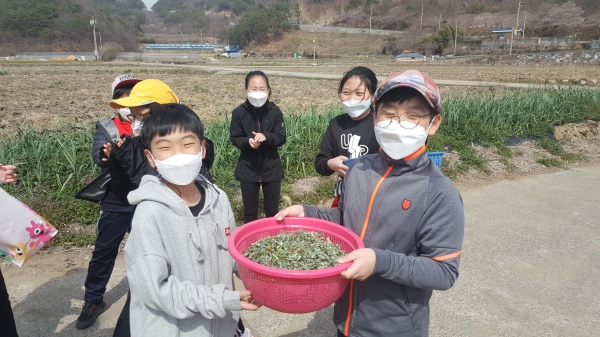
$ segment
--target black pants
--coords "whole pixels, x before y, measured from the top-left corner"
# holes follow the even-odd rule
[[[0,269],[0,327],[1,335],[7,337],[18,337],[16,327],[9,297],[5,283]]]
[[[251,183],[241,182],[241,189],[244,208],[244,223],[247,223],[256,220],[258,216],[259,202],[259,191],[262,184],[265,215],[268,217],[272,217],[278,213],[281,185],[280,181],[276,182],[262,183],[257,182]]]
[[[120,244],[126,232],[130,231],[133,212],[123,212],[125,213],[103,211],[98,222],[97,235],[95,246],[89,266],[87,277],[85,283],[85,294],[84,299],[86,303],[98,304],[102,302],[106,287],[112,273]]]
[[[130,290],[127,295],[127,299],[125,304],[118,319],[113,335],[113,337],[131,337],[130,330],[130,309],[131,295]]]

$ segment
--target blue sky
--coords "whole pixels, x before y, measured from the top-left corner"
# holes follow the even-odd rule
[[[157,0],[142,0],[148,9],[150,9],[151,8],[153,4],[157,2]]]

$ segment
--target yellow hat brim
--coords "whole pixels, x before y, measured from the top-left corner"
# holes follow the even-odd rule
[[[134,107],[141,106],[153,103],[155,102],[142,97],[129,96],[124,98],[114,100],[109,103],[109,104],[112,108],[117,109],[127,107]]]

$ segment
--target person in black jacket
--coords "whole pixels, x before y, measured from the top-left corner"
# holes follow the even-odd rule
[[[85,329],[93,325],[97,318],[103,311],[105,307],[103,296],[106,290],[106,286],[110,278],[118,252],[119,246],[126,232],[130,230],[134,207],[119,200],[114,193],[112,189],[108,186],[101,204],[101,211],[96,230],[97,236],[95,245],[89,265],[85,285],[84,305],[81,313],[76,322],[76,328]],[[101,169],[101,174],[105,174],[110,167],[103,149],[106,144],[116,143],[119,138],[133,134],[129,109],[121,108],[114,118],[102,120],[96,123],[96,130],[92,147],[92,159]],[[118,99],[128,97],[133,87],[142,80],[129,75],[123,75],[116,77],[112,85],[112,99]]]
[[[138,131],[133,134],[123,137],[115,143],[105,144],[105,152],[110,162],[108,166],[111,176],[111,188],[118,199],[122,202],[128,204],[127,195],[138,187],[142,177],[147,174],[156,174],[155,170],[150,167],[144,153],[144,147],[140,141]],[[144,119],[151,114],[154,105],[180,103],[179,99],[164,82],[154,79],[150,79],[142,82],[132,90],[132,96],[125,99],[114,100],[110,103],[111,107],[130,109],[135,130],[140,130]],[[206,137],[206,157],[203,161],[203,165],[200,173],[212,182],[212,178],[209,171],[214,161],[214,143]]]
[[[352,69],[345,74],[339,85],[338,94],[343,107],[346,113],[333,118],[330,122],[322,139],[319,152],[315,159],[315,169],[321,176],[328,176],[334,173],[338,174],[338,181],[333,194],[334,198],[333,207],[337,207],[340,191],[341,181],[345,175],[352,160],[367,154],[378,153],[379,145],[375,137],[373,126],[373,112],[372,107],[373,99],[377,86],[377,79],[375,73],[368,68],[360,66]]]
[[[104,146],[105,160],[109,163],[108,167],[111,177],[111,188],[118,199],[129,206],[127,195],[138,187],[144,174],[156,175],[157,171],[150,166],[144,152],[144,147],[139,136],[144,120],[164,104],[180,104],[179,99],[167,84],[155,79],[148,79],[141,82],[134,87],[128,97],[111,101],[110,105],[114,108],[128,108],[136,130],[133,135],[128,135],[119,139],[116,143],[109,143]],[[112,337],[126,337],[130,336],[129,312],[130,294],[128,293],[126,302],[118,319],[114,332]],[[198,173],[203,175],[212,182],[209,170],[214,162],[214,143],[207,138],[203,138],[206,142],[206,154],[202,164],[202,169]]]
[[[276,105],[268,100],[271,91],[267,76],[261,71],[252,71],[245,77],[245,87],[248,99],[233,111],[230,129],[230,141],[241,151],[235,171],[235,178],[240,181],[244,210],[244,224],[258,218],[259,192],[261,186],[263,191],[265,215],[271,217],[278,213],[281,183],[284,178],[283,166],[277,149],[286,143],[286,130],[282,112]]]

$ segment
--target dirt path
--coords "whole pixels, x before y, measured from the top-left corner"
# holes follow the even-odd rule
[[[521,88],[535,88],[548,87],[548,85],[538,84],[516,83],[500,82],[478,81],[453,80],[433,79],[439,86],[458,86],[481,87]],[[146,66],[158,67],[181,68],[194,69],[209,72],[215,72],[218,74],[245,74],[254,69],[246,68],[215,66],[190,65],[172,64],[147,63],[141,63]],[[322,79],[339,81],[343,76],[343,74],[331,74],[308,72],[301,72],[274,70],[263,70],[269,76],[275,76],[310,79]],[[381,82],[386,78],[380,76],[377,81]],[[131,64],[139,65],[139,63],[133,63]]]
[[[432,300],[431,336],[595,336],[600,329],[600,302],[596,291],[600,274],[600,225],[600,163],[596,162],[552,173],[508,180],[488,185],[461,188],[467,220],[460,278],[451,291],[435,293]],[[77,331],[74,326],[83,298],[82,287],[91,250],[83,249],[66,252],[57,251],[40,253],[24,268],[2,265],[21,336],[111,336],[127,290],[123,257],[119,256],[105,299],[110,307],[89,330]],[[244,313],[244,319],[257,337],[334,336],[334,331],[330,323],[331,307],[313,314],[301,315],[279,314],[264,308],[255,313]]]

